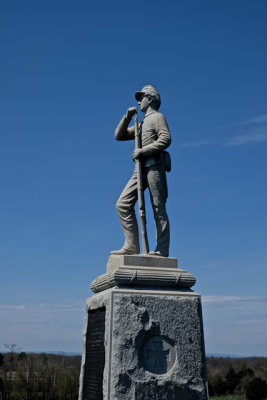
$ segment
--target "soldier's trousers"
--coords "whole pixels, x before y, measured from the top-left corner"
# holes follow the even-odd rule
[[[157,244],[155,250],[160,252],[163,256],[169,256],[169,248],[170,234],[169,221],[166,210],[167,190],[167,186],[165,172],[160,165],[156,165],[144,168],[143,169],[143,185],[145,190],[148,187],[150,195],[154,216],[156,228],[156,236]],[[134,207],[138,198],[137,189],[137,172],[135,170],[133,175],[122,192],[117,202],[116,207],[125,237],[125,243],[123,247],[126,249],[139,251],[139,234],[137,221]]]

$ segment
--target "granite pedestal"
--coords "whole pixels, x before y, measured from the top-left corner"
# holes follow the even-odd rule
[[[86,320],[84,336],[84,346],[81,371],[79,400],[207,400],[205,357],[200,296],[189,288],[195,283],[195,278],[185,270],[177,269],[177,259],[147,256],[111,256],[107,266],[107,272],[92,283],[91,288],[98,293],[88,299],[86,309]]]

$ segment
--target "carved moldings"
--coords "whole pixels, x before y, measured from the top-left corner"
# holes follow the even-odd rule
[[[93,281],[90,287],[93,292],[97,293],[115,286],[137,286],[181,288],[190,288],[196,283],[196,278],[186,270],[177,268],[178,263],[176,258],[172,258],[144,255],[111,255],[108,260],[106,272]]]
[[[118,269],[112,272],[103,274],[93,281],[90,287],[92,291],[96,293],[109,288],[122,285],[135,286],[152,286],[161,287],[190,288],[196,283],[196,278],[191,274],[184,270],[180,269],[157,268],[135,267],[119,267]]]

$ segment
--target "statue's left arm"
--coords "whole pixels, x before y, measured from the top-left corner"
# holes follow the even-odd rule
[[[154,129],[156,130],[157,136],[157,140],[147,145],[142,148],[142,155],[146,157],[151,156],[158,154],[167,148],[171,143],[171,137],[167,123],[164,116],[160,113],[156,113],[155,118]]]

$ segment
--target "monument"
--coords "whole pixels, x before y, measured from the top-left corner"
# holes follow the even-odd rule
[[[170,132],[164,116],[158,112],[161,102],[159,92],[151,85],[146,85],[135,97],[144,115],[142,122],[138,124],[136,107],[129,108],[116,129],[115,136],[117,140],[135,140],[135,148],[132,157],[135,162],[134,173],[120,196],[116,206],[118,214],[125,237],[125,243],[120,250],[112,251],[107,263],[106,272],[91,283],[91,289],[95,294],[87,300],[79,400],[208,400],[201,302],[200,296],[191,289],[197,279],[186,270],[178,268],[177,258],[169,258],[170,231],[166,205],[168,195],[166,174],[170,169],[170,157],[166,150],[171,142]],[[157,243],[154,251],[150,251],[146,229],[146,220],[144,194],[145,188],[149,189],[155,222]],[[134,207],[138,199],[142,244],[142,254],[140,254],[139,233]],[[129,127],[131,120],[135,114],[135,124]]]

